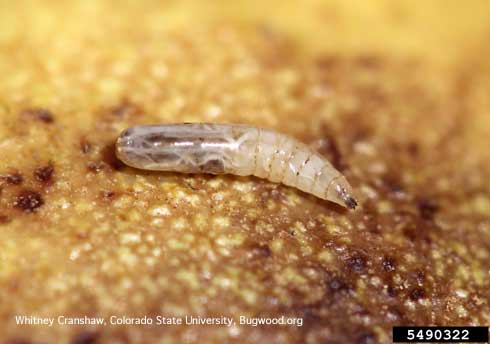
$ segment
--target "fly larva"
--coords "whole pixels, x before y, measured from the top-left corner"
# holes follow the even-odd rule
[[[252,175],[297,188],[303,191],[352,209],[357,206],[351,187],[344,176],[332,166],[330,162],[306,145],[289,136],[269,130],[243,125],[225,124],[188,123],[182,124],[135,126],[124,131],[117,140],[116,153],[119,159],[129,166],[146,170],[171,171],[187,173],[233,174],[243,176]]]

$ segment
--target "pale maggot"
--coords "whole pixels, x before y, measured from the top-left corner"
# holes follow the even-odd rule
[[[146,170],[171,171],[185,173],[233,174],[243,176],[252,175],[297,188],[303,191],[352,209],[357,206],[351,187],[344,176],[332,166],[330,162],[308,146],[289,136],[270,130],[245,125],[229,124],[187,123],[183,124],[153,125],[136,126],[126,129],[119,137],[116,144],[116,156],[126,164],[133,167]]]

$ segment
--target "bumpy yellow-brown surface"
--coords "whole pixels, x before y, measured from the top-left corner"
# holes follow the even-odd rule
[[[0,340],[9,343],[215,343],[219,342],[330,343],[389,343],[392,325],[484,325],[490,323],[490,47],[490,4],[486,1],[376,2],[195,1],[173,2],[65,1],[5,1],[0,6]],[[349,177],[362,206],[350,212],[301,192],[254,178],[198,176],[143,172],[122,166],[113,155],[113,142],[121,130],[134,124],[196,121],[238,122],[273,128],[314,145]],[[19,326],[14,315],[67,316],[231,316],[238,322],[233,326]],[[304,318],[303,327],[238,325],[239,315],[254,317],[290,316]]]

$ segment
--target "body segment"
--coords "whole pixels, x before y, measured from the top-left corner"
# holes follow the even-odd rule
[[[294,187],[323,199],[329,200],[352,209],[357,205],[350,186],[343,175],[332,166],[329,161],[306,145],[289,136],[271,130],[242,125],[194,123],[196,124],[182,124],[135,126],[124,131],[117,140],[116,151],[118,158],[128,165],[136,168],[148,170],[171,171],[185,173],[235,174],[243,176],[252,175]]]

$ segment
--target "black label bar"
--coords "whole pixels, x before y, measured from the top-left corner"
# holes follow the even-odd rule
[[[413,327],[395,326],[393,329],[393,343],[410,343],[414,342],[429,343],[449,343],[453,342],[462,343],[488,343],[489,339],[489,326],[450,327],[437,327],[433,326],[429,327]]]

